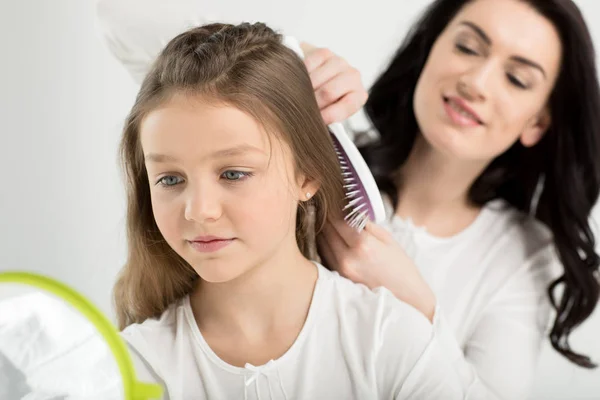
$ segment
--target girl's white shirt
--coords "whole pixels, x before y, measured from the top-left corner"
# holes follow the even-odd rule
[[[167,309],[160,318],[129,326],[121,334],[131,347],[139,380],[158,383],[165,388],[165,399],[175,400],[230,399],[348,399],[409,399],[448,400],[465,398],[465,388],[456,373],[456,367],[440,346],[430,322],[414,308],[396,299],[387,289],[381,288],[371,291],[366,286],[355,284],[315,262],[318,274],[307,319],[296,340],[286,352],[278,358],[260,366],[246,364],[243,368],[231,365],[221,359],[208,345],[199,329],[187,296]]]

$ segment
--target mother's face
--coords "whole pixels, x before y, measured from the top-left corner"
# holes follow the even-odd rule
[[[519,139],[524,146],[533,146],[538,142],[551,123],[551,117],[547,104],[559,72],[562,53],[561,41],[553,24],[525,2],[514,0],[476,0],[467,4],[448,25],[435,42],[417,84],[414,99],[415,115],[423,135],[432,147],[448,156],[463,160],[488,162],[502,153]]]

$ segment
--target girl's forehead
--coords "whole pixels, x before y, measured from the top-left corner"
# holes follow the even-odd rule
[[[265,126],[251,115],[231,105],[221,102],[213,103],[196,98],[192,99],[183,96],[177,97],[148,113],[140,125],[140,140],[146,160],[185,159],[195,160],[206,159],[224,159],[241,158],[256,160],[266,159],[270,163],[295,165],[293,152],[283,136],[271,126]]]
[[[175,147],[186,150],[186,145],[194,148],[200,145],[208,150],[228,144],[232,147],[237,147],[244,145],[268,152],[269,148],[269,137],[264,127],[250,115],[230,105],[218,104],[213,104],[197,101],[190,102],[186,99],[175,99],[148,113],[140,125],[140,133],[143,146]]]

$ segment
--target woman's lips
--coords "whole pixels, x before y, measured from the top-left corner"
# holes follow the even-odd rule
[[[444,97],[444,108],[446,112],[452,121],[456,124],[460,126],[470,127],[483,125],[482,121],[476,113],[464,104],[464,102],[457,98],[449,97]]]

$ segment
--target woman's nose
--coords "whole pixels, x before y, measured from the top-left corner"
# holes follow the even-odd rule
[[[486,62],[475,66],[461,76],[457,83],[457,93],[468,100],[476,102],[485,100],[488,98],[491,85],[491,81],[493,74],[493,64],[490,62]]]

